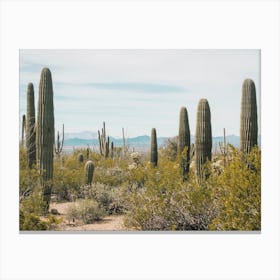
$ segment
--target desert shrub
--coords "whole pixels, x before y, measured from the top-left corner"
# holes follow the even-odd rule
[[[40,188],[41,187],[37,186],[32,190],[32,193],[28,196],[25,197],[20,203],[20,208],[26,213],[38,215],[43,215],[44,213],[44,204],[40,190]]]
[[[215,190],[216,201],[219,208],[218,216],[212,221],[210,228],[217,230],[261,230],[261,152],[256,146],[248,156],[245,155],[235,148],[233,152],[234,156],[230,164],[226,166],[224,172],[219,176]]]
[[[117,167],[115,167],[97,166],[95,170],[94,178],[94,182],[106,185],[113,186],[117,186],[121,184],[123,180],[125,175],[123,170]]]
[[[125,220],[127,226],[142,230],[207,230],[211,220],[215,217],[216,207],[211,195],[211,190],[208,185],[202,187],[198,185],[194,174],[190,175],[188,182],[183,182],[178,173],[175,179],[164,167],[156,176],[148,177],[144,187],[140,189],[134,188],[128,197],[129,202],[129,206]]]
[[[19,213],[20,217],[20,230],[35,230],[33,231],[42,230],[48,230],[55,229],[58,224],[62,222],[62,219],[49,214],[45,215],[44,210],[44,204],[39,188],[36,186],[30,195],[25,197],[20,203],[20,209]]]
[[[122,214],[125,208],[125,201],[123,200],[122,193],[122,188],[118,186],[112,186],[106,185],[99,183],[94,183],[93,185],[84,187],[84,198],[87,199],[91,199],[96,201],[100,207],[104,209],[109,215],[114,214]]]
[[[67,211],[66,217],[70,220],[76,219],[81,221],[86,224],[89,224],[95,221],[97,221],[101,219],[105,216],[106,212],[103,208],[100,207],[96,201],[87,199],[85,200],[81,200],[74,204],[70,206],[69,207]]]
[[[163,146],[159,151],[160,155],[164,156],[165,157],[169,160],[171,161],[175,161],[177,156],[177,149],[178,137],[174,137],[172,138],[168,138],[165,142]]]
[[[54,229],[57,224],[61,222],[58,218],[54,217],[51,215],[44,215],[44,203],[42,197],[40,183],[40,176],[37,170],[35,165],[30,169],[27,163],[27,158],[26,149],[20,144],[19,171],[19,204],[20,212],[19,210],[20,221],[19,225],[21,230],[43,230]]]
[[[76,222],[74,221],[80,218],[78,208],[76,202],[75,204],[69,205],[66,212],[66,218],[70,224],[70,222]]]
[[[141,230],[256,230],[260,229],[261,216],[261,199],[260,195],[261,185],[261,155],[259,150],[256,148],[247,156],[235,149],[231,156],[231,160],[221,172],[213,172],[212,162],[207,162],[204,167],[207,172],[207,179],[198,182],[197,178],[193,170],[191,170],[186,181],[183,181],[180,175],[180,169],[177,160],[171,161],[166,157],[162,156],[157,168],[151,168],[147,162],[144,166],[130,171],[130,179],[126,182],[127,186],[126,196],[127,208],[125,222],[126,226],[135,228]]]
[[[21,208],[20,211],[20,230],[30,230],[34,231],[41,230],[47,230],[48,228],[48,224],[46,221],[42,221],[39,216],[36,215],[32,213],[24,212]]]
[[[82,190],[83,185],[85,184],[85,180],[84,163],[80,163],[77,159],[76,153],[70,155],[64,155],[64,161],[63,166],[60,159],[56,158],[54,165],[53,185],[52,192],[56,195],[57,201],[71,201],[73,196],[78,197]]]
[[[29,168],[27,161],[27,153],[26,148],[24,148],[21,144],[20,146],[19,153],[20,151],[19,160],[19,194],[20,200],[24,199],[26,196],[30,195],[36,186],[38,186],[40,180],[40,176],[37,170],[35,165],[31,168]]]
[[[29,213],[29,212],[22,209],[20,209],[20,214],[19,212],[20,218],[19,220],[20,224],[20,230],[31,231],[50,230],[54,230],[58,224],[62,222],[62,218],[58,218],[53,215],[49,215],[46,217],[38,216],[37,214],[33,213]]]
[[[101,208],[105,209],[108,214],[119,214],[123,213],[125,207],[125,203],[122,198],[122,191],[120,187],[112,187],[107,185],[96,183],[93,187],[94,191],[92,197],[96,200],[98,204]]]

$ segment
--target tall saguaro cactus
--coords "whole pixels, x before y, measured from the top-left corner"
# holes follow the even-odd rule
[[[37,121],[36,144],[37,158],[37,162],[39,171],[42,176],[43,200],[45,204],[45,212],[48,211],[51,195],[53,173],[54,137],[54,114],[53,97],[53,93],[52,78],[50,70],[47,67],[41,70],[41,75],[39,87],[38,112]]]
[[[29,83],[27,89],[27,101],[26,122],[26,139],[27,155],[28,165],[30,169],[34,163],[35,165],[36,159],[36,141],[35,120],[35,115],[34,94],[34,88],[32,83]]]
[[[212,140],[211,117],[210,108],[207,100],[202,98],[199,102],[197,109],[196,129],[195,140],[195,154],[196,170],[199,180],[206,177],[207,179],[207,171],[203,170],[203,166],[207,160],[211,161]]]
[[[256,92],[255,85],[252,79],[247,79],[243,81],[242,90],[241,108],[240,125],[240,149],[245,153],[249,153],[253,147],[253,146],[257,145],[258,128],[257,117],[257,111]]]
[[[156,129],[154,128],[152,128],[151,133],[151,143],[150,160],[151,164],[155,167],[157,166],[158,160],[158,155],[157,140]]]
[[[178,138],[177,153],[181,160],[180,164],[182,172],[182,173],[184,180],[189,171],[190,159],[190,133],[188,117],[188,113],[186,107],[182,107],[180,111],[179,124],[179,131]],[[184,151],[184,155],[182,155],[183,150]]]

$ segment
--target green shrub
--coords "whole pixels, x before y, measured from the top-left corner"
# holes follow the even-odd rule
[[[218,216],[213,221],[210,228],[216,230],[261,230],[261,153],[258,147],[254,147],[248,156],[236,149],[232,150],[234,154],[233,159],[229,165],[227,165],[224,171],[218,179],[215,191],[216,202],[219,208]]]
[[[46,217],[42,218],[42,216],[39,216],[33,213],[30,213],[21,209],[20,210],[20,230],[29,231],[52,230],[56,229],[57,225],[62,222],[62,218],[58,218],[53,215],[49,215]]]
[[[70,220],[76,219],[81,221],[86,224],[89,224],[95,221],[97,221],[101,219],[105,216],[106,212],[103,208],[100,207],[96,201],[87,199],[85,200],[81,200],[74,204],[69,207],[67,211],[66,217]]]
[[[108,214],[119,214],[123,213],[125,207],[125,203],[122,197],[122,189],[119,187],[112,187],[107,185],[96,183],[93,187],[93,193],[92,198],[96,200],[98,204],[101,208],[105,209]]]
[[[191,172],[188,182],[184,182],[180,179],[169,179],[170,175],[164,170],[160,170],[162,171],[152,178],[157,178],[152,182],[150,175],[144,187],[140,189],[134,188],[127,198],[129,202],[128,210],[125,219],[125,224],[129,227],[133,227],[140,230],[207,230],[211,221],[215,216],[216,211],[214,203],[211,196],[211,189],[207,186],[201,187],[197,184],[195,176]]]
[[[24,212],[24,211],[20,209],[20,230],[30,230],[34,231],[43,230],[47,230],[48,228],[48,223],[44,221],[41,220],[40,217],[32,213]]]
[[[37,170],[35,165],[30,168],[29,168],[27,160],[27,150],[21,144],[20,147],[20,151],[19,149],[20,154],[19,159],[20,159],[19,164],[19,194],[20,200],[24,199],[27,196],[31,194],[35,187],[39,185],[40,176]]]

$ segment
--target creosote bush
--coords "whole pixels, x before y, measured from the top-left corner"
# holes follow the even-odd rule
[[[67,211],[67,216],[68,220],[79,220],[83,222],[84,224],[88,224],[92,223],[101,219],[105,216],[106,212],[104,209],[99,206],[97,202],[93,200],[85,199],[86,200],[81,200],[76,203],[75,204],[70,206]]]

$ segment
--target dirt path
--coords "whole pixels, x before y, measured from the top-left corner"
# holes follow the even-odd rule
[[[95,223],[89,224],[82,224],[77,222],[75,223],[69,223],[65,217],[67,210],[69,206],[75,204],[75,202],[68,202],[64,203],[53,203],[50,205],[50,209],[57,209],[60,215],[57,217],[61,217],[63,218],[63,222],[59,224],[56,230],[63,231],[125,231],[130,230],[124,226],[123,221],[124,216],[122,215],[112,215],[104,217],[102,220],[94,222]]]

